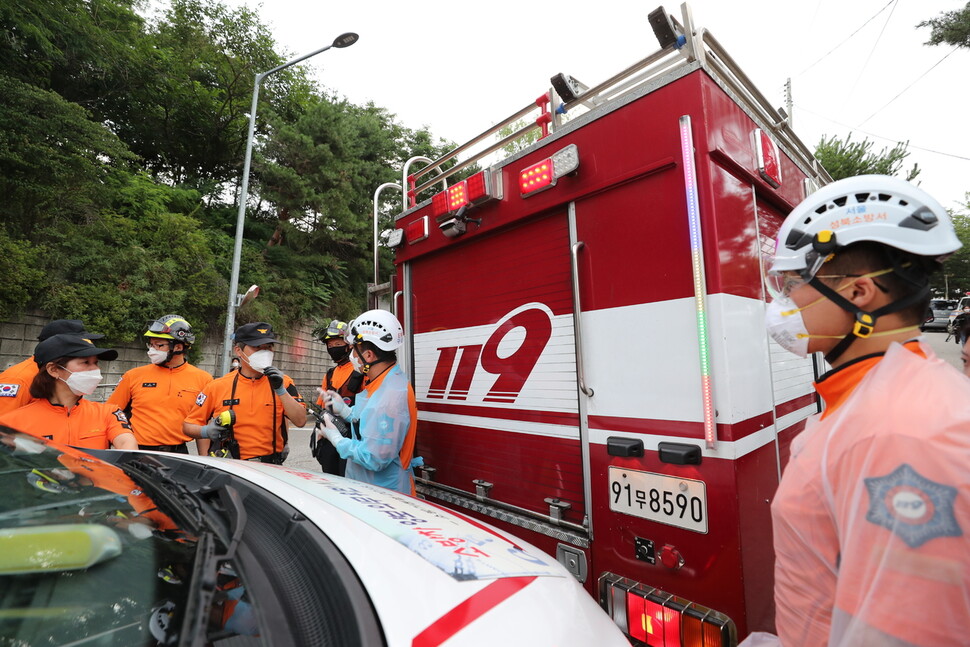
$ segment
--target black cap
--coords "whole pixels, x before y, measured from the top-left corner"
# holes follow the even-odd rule
[[[233,336],[234,341],[252,346],[257,346],[265,344],[277,343],[278,340],[270,324],[263,322],[256,322],[243,325],[236,330]]]
[[[86,331],[83,322],[79,320],[55,319],[44,326],[38,336],[38,341],[43,341],[57,334],[82,334],[90,339],[101,339],[105,336],[99,334],[89,333]]]
[[[41,342],[35,347],[34,358],[39,368],[47,363],[61,357],[83,357],[96,356],[100,359],[109,361],[117,358],[119,354],[115,350],[96,347],[93,342],[87,335],[67,334],[56,334]]]

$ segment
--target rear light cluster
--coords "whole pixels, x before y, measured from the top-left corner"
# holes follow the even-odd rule
[[[556,185],[558,179],[574,172],[578,169],[579,161],[578,149],[575,144],[570,144],[549,157],[521,170],[519,176],[520,195],[524,198]]]
[[[632,639],[635,646],[664,647],[735,647],[737,643],[737,630],[732,620],[723,614],[671,594],[607,572],[599,579],[600,603],[620,628]]]
[[[446,190],[432,196],[432,214],[435,218],[439,218],[456,213],[462,207],[468,205],[476,205],[496,197],[500,197],[497,190],[493,191],[490,172],[486,169],[449,187]]]

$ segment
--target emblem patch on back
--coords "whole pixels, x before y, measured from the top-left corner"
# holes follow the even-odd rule
[[[956,488],[931,481],[921,475],[907,464],[903,464],[890,474],[880,477],[865,478],[865,482],[870,498],[866,519],[870,522],[888,529],[899,537],[911,548],[917,548],[935,537],[962,536],[962,531],[954,516],[954,505],[957,493]]]

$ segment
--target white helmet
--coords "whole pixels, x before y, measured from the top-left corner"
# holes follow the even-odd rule
[[[861,241],[875,242],[916,255],[934,258],[945,257],[961,247],[948,213],[938,202],[924,191],[901,179],[879,175],[862,175],[833,182],[810,195],[791,212],[780,228],[770,272],[796,271],[809,280],[829,256],[840,248]]]
[[[382,350],[387,351],[394,351],[402,345],[404,340],[403,328],[395,316],[387,310],[375,309],[366,312],[355,318],[351,324],[351,331],[354,336],[354,344],[369,341]]]

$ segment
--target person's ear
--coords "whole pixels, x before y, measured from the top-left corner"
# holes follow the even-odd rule
[[[58,378],[57,371],[60,367],[54,362],[49,362],[45,365],[45,369],[51,377]]]
[[[876,285],[872,277],[859,277],[854,280],[846,295],[847,299],[864,311],[871,311],[877,309],[876,301],[882,292]]]

